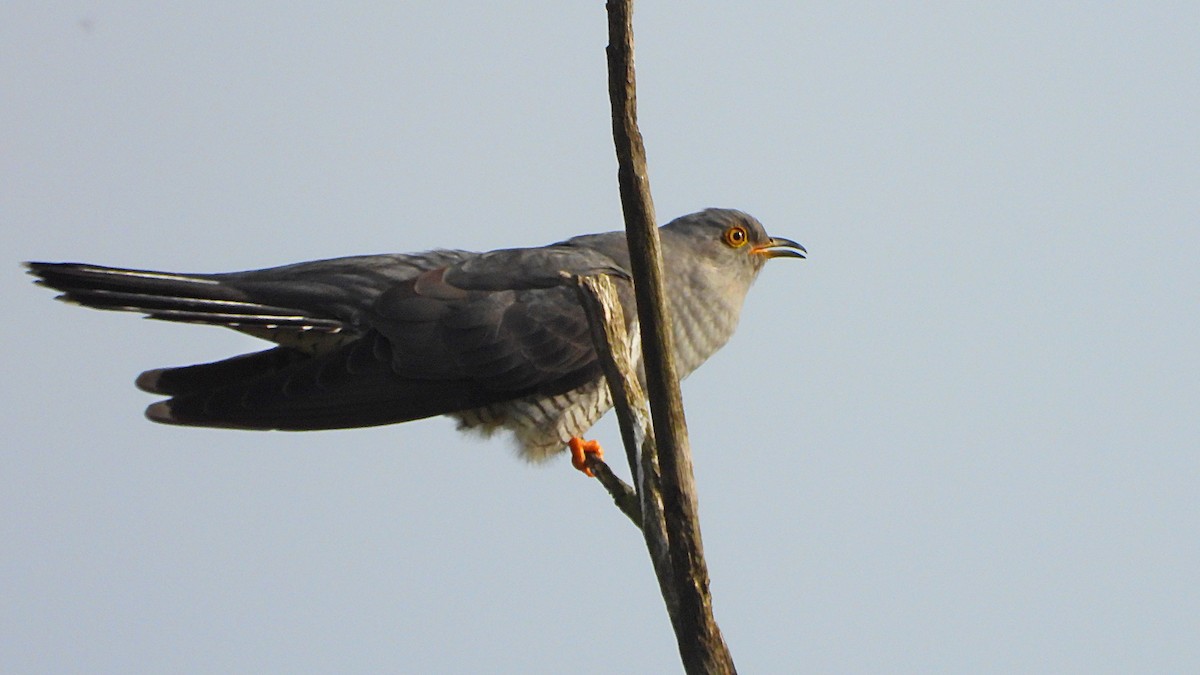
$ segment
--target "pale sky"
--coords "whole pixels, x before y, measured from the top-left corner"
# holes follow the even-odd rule
[[[1195,3],[803,3],[640,3],[635,15],[641,120],[660,220],[711,206],[741,208],[809,249],[809,261],[775,261],[757,281],[732,343],[684,384],[716,614],[741,672],[753,673],[1200,672],[1200,142],[1200,6]],[[603,2],[402,2],[366,9],[286,3],[15,2],[0,5],[0,247],[6,255],[0,498],[0,672],[213,672],[678,673],[677,651],[641,539],[601,490],[560,461],[529,467],[503,441],[460,436],[444,418],[368,430],[291,434],[172,428],[146,422],[141,410],[154,399],[132,387],[139,371],[255,351],[262,343],[226,330],[151,322],[57,304],[19,269],[21,259],[66,260],[179,271],[225,271],[359,253],[537,245],[621,226],[606,95]],[[592,433],[619,455],[617,426],[609,416]]]

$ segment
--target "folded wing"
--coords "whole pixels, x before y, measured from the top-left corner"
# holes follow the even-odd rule
[[[586,321],[571,289],[563,285],[563,274],[624,273],[612,260],[593,251],[562,246],[478,254],[447,250],[413,256],[370,256],[303,263],[286,267],[218,275],[180,275],[72,264],[30,263],[30,269],[46,285],[63,291],[63,299],[98,308],[136,311],[157,319],[226,326],[279,343],[277,348],[207,364],[148,371],[137,380],[140,388],[173,397],[150,406],[146,416],[163,423],[234,428],[299,430],[359,427],[399,422],[480,407],[526,395],[563,393],[599,376]]]

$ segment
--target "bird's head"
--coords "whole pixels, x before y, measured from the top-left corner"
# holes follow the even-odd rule
[[[769,236],[760,222],[749,214],[731,209],[711,208],[677,218],[664,226],[663,230],[680,236],[676,239],[706,262],[721,269],[742,268],[755,275],[769,259],[782,257],[805,258],[806,250],[802,245],[789,239]]]

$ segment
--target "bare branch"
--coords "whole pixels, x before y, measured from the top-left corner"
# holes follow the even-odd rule
[[[574,277],[576,288],[588,319],[596,351],[606,379],[617,416],[626,453],[637,488],[636,502],[642,515],[638,520],[673,624],[680,613],[673,585],[664,582],[671,577],[670,558],[662,506],[658,465],[647,401],[633,365],[634,345],[626,330],[623,308],[613,281],[607,276]]]
[[[573,280],[581,303],[588,318],[593,340],[601,366],[607,378],[612,399],[616,412],[632,476],[638,476],[637,456],[638,450],[649,428],[649,417],[647,399],[634,370],[633,346],[627,331],[623,308],[617,290],[608,276],[573,276]]]
[[[649,186],[644,145],[637,126],[635,73],[633,62],[632,0],[610,0],[607,4],[609,20],[609,85],[615,148],[619,164],[618,177],[633,274],[655,443],[643,447],[643,460],[653,465],[655,444],[661,469],[661,495],[671,575],[658,577],[672,619],[683,664],[688,673],[735,673],[733,662],[712,613],[707,569],[703,556],[690,454],[677,373],[674,365],[670,317],[664,291],[660,244]],[[660,565],[651,539],[655,529],[644,520],[643,531],[658,573]]]
[[[614,473],[605,461],[595,454],[590,454],[585,458],[587,468],[591,471],[593,475],[608,491],[618,509],[627,516],[636,527],[641,528],[642,513],[637,492]]]

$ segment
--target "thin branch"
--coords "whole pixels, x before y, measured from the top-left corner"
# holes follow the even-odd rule
[[[605,461],[595,454],[589,454],[586,458],[586,466],[609,493],[618,509],[627,516],[636,527],[641,528],[642,518],[642,513],[637,492],[614,473]]]
[[[588,318],[591,333],[601,367],[607,378],[631,473],[635,478],[638,474],[637,453],[643,439],[649,430],[649,416],[647,399],[634,370],[633,345],[627,332],[624,311],[618,292],[611,278],[604,275],[594,276],[572,276],[579,299]]]
[[[671,324],[664,288],[660,245],[649,185],[644,144],[637,126],[635,73],[633,59],[632,0],[610,0],[607,4],[609,20],[609,85],[615,148],[619,164],[618,177],[636,294],[643,356],[659,464],[661,468],[661,494],[671,574],[659,581],[670,611],[683,664],[688,673],[735,673],[733,661],[712,613],[708,574],[703,555],[690,453],[677,374],[674,366]],[[642,526],[654,558],[651,526]],[[677,604],[677,611],[672,611],[672,598]]]
[[[672,585],[665,581],[671,577],[670,558],[662,506],[657,455],[647,400],[634,368],[634,344],[627,332],[621,301],[613,281],[609,276],[573,277],[573,279],[589,323],[596,351],[607,382],[618,420],[624,446],[637,489],[635,503],[640,504],[638,524],[643,533],[673,626],[679,613],[679,604]],[[612,495],[614,490],[593,470]]]

